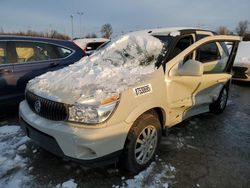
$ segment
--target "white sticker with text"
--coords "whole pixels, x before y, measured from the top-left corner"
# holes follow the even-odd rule
[[[148,85],[140,86],[142,87],[133,88],[134,93],[136,97],[144,95],[151,93],[152,93],[152,88],[151,84],[146,84]]]

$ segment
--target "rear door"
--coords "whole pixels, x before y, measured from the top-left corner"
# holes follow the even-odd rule
[[[182,121],[184,119],[193,115],[208,111],[209,104],[216,100],[222,88],[231,78],[231,69],[235,56],[240,37],[232,36],[210,36],[196,42],[185,50],[172,60],[166,65],[166,84],[168,93],[167,97],[168,105],[172,110],[172,118],[171,122],[177,123]],[[206,46],[216,45],[227,41],[234,42],[234,47],[229,55],[228,52],[220,52],[220,48],[216,49],[220,55],[220,59],[216,57],[217,64],[215,62],[213,68],[207,70],[205,64],[214,57],[215,58],[213,49],[211,53],[208,51],[204,55],[208,59],[204,58],[203,61],[192,54],[197,54],[197,51],[206,48]],[[193,56],[195,60],[199,61],[203,63],[204,71],[201,76],[182,76],[178,75],[178,68],[188,61],[185,60]]]
[[[51,44],[39,42],[14,41],[16,42],[11,42],[14,47],[17,54],[17,60],[14,64],[14,68],[15,80],[16,85],[15,92],[19,94],[19,95],[23,95],[27,82],[31,79],[46,72],[58,69],[66,65],[60,63],[73,52],[66,48],[65,48]]]

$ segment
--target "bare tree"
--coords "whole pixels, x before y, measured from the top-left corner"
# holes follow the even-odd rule
[[[113,32],[113,30],[111,24],[104,24],[101,28],[101,32],[103,37],[109,39],[111,36]]]
[[[245,21],[241,21],[239,22],[237,27],[236,28],[236,33],[241,36],[244,36],[246,34],[248,27],[249,22],[246,20]]]
[[[229,35],[230,34],[230,30],[226,27],[225,26],[221,26],[217,29],[217,33],[223,35]]]

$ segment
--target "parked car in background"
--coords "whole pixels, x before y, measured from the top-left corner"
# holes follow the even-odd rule
[[[236,56],[235,61],[233,68],[233,78],[234,80],[245,81],[250,81],[250,41],[242,41],[239,45],[238,52]]]
[[[226,107],[231,77],[231,70],[241,37],[235,36],[216,35],[212,32],[198,29],[182,28],[166,28],[130,33],[112,41],[99,51],[73,65],[57,71],[47,73],[30,81],[27,86],[26,93],[26,100],[21,102],[19,110],[20,123],[28,136],[45,149],[59,156],[70,159],[90,165],[98,165],[113,162],[119,160],[130,171],[137,172],[149,165],[153,161],[163,133],[166,129],[179,123],[192,116],[209,111],[215,114],[222,113]],[[228,40],[233,43],[230,54],[225,44]],[[58,80],[54,83],[53,79]]]
[[[77,39],[72,41],[77,44],[77,45],[83,49],[86,54],[87,55],[91,55],[98,47],[107,42],[111,40],[104,38],[84,38],[82,39]]]
[[[0,36],[0,105],[14,101],[17,102],[21,100],[24,96],[24,92],[27,82],[31,79],[46,72],[56,70],[66,66],[75,62],[81,59],[84,55],[83,51],[74,43],[70,41],[52,39],[44,38],[30,37],[16,36]]]

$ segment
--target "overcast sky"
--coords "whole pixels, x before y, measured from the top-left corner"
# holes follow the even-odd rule
[[[250,0],[160,0],[73,0],[43,0],[39,1],[35,0],[0,0],[0,29],[7,31],[25,31],[28,29],[39,31],[48,31],[54,29],[66,34],[71,35],[71,20],[70,15],[73,15],[74,31],[74,36],[79,36],[80,32],[80,16],[76,12],[83,12],[81,19],[82,35],[93,32],[100,36],[100,27],[105,23],[110,23],[113,27],[114,35],[119,35],[123,32],[125,33],[129,31],[151,28],[177,26],[202,27],[202,28],[215,30],[221,25],[227,26],[229,29],[234,30],[238,22],[242,20],[246,20],[250,21]]]

